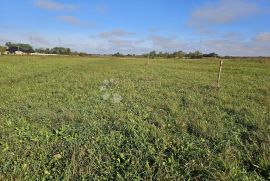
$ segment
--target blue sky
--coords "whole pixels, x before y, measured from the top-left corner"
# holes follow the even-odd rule
[[[152,50],[172,52],[177,50],[192,51],[199,50],[205,52],[216,52],[222,55],[270,56],[270,0],[264,0],[152,0],[54,0],[0,0],[0,10],[2,17],[0,28],[0,45],[8,41],[15,42],[20,42],[32,44],[35,48],[61,46],[68,47],[78,51],[84,51],[90,53],[112,53],[116,52],[127,53],[144,53]]]

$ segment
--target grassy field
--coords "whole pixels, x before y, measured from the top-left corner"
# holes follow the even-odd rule
[[[270,61],[249,61],[225,60],[221,80],[221,90],[215,88],[219,61],[215,60],[152,60],[148,66],[146,59],[57,57],[0,56],[0,180],[163,180],[270,180]]]

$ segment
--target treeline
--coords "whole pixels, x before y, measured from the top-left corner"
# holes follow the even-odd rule
[[[0,50],[3,55],[3,52],[8,51],[11,53],[15,53],[17,51],[21,51],[25,53],[32,53],[51,54],[65,55],[86,56],[91,56],[93,55],[82,52],[73,51],[69,48],[62,47],[46,48],[40,48],[34,49],[31,45],[27,44],[19,43],[15,43],[7,42],[5,45],[7,46],[0,46]],[[183,51],[178,51],[170,53],[166,52],[161,52],[151,51],[151,52],[144,54],[139,55],[133,54],[127,54],[127,55],[119,53],[120,52],[111,55],[107,55],[97,54],[94,56],[105,56],[126,57],[139,57],[152,58],[150,59],[157,58],[176,58],[180,59],[184,58],[193,59],[198,59],[206,57],[210,57],[214,58],[215,57],[220,57],[218,54],[214,53],[204,54],[199,51],[196,51],[187,53]]]
[[[81,52],[73,51],[69,48],[59,47],[55,47],[53,48],[41,48],[35,49],[36,54],[37,53],[50,54],[68,55],[72,55],[87,56],[88,54],[84,52]]]
[[[10,53],[14,53],[17,51],[21,51],[25,53],[36,53],[51,54],[68,55],[74,55],[85,56],[89,54],[82,52],[73,51],[69,48],[62,47],[46,48],[40,48],[34,49],[31,45],[27,44],[19,43],[14,43],[8,42],[4,45],[6,46],[0,46],[0,47],[1,52],[9,51]]]
[[[206,57],[209,57],[216,58],[221,57],[218,54],[214,53],[204,54],[198,51],[192,52],[187,53],[183,51],[179,51],[171,53],[165,52],[161,52],[151,51],[151,52],[141,55],[137,55],[133,54],[133,55],[130,54],[124,55],[120,53],[119,52],[112,55],[112,56],[119,57],[139,57],[152,58],[150,59],[157,58],[176,58],[180,59],[185,58],[194,59],[198,59]]]

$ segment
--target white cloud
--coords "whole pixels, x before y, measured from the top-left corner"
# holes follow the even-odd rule
[[[73,16],[60,16],[56,18],[66,23],[74,25],[79,25],[81,23],[80,20]]]
[[[264,42],[270,42],[270,32],[263,32],[259,34],[258,34],[255,39],[257,40],[255,41]]]
[[[207,40],[203,42],[203,47],[204,51],[209,52],[215,52],[221,55],[243,56],[270,56],[270,51],[269,53],[270,48],[270,44],[263,39],[264,40],[257,39],[258,35],[254,38],[247,39],[223,38],[217,39]]]
[[[120,39],[118,40],[109,40],[107,43],[107,52],[113,53],[118,52],[120,52],[126,54],[131,54],[135,53],[138,54],[145,53],[151,50],[150,49],[146,44],[145,46],[144,41],[140,40],[128,40]]]
[[[36,45],[44,45],[42,46],[46,45],[48,46],[49,45],[50,45],[49,41],[42,36],[41,36],[37,34],[32,34],[27,36],[29,37],[31,43],[35,44]]]
[[[243,40],[245,38],[243,34],[236,32],[228,32],[224,34],[223,37],[223,38],[233,40],[237,40],[242,39]]]
[[[148,32],[153,33],[158,33],[156,32],[160,31],[160,29],[152,27],[148,29]]]
[[[125,37],[133,35],[136,35],[134,34],[136,33],[127,31],[120,29],[115,29],[115,30],[104,32],[99,33],[98,36],[98,37],[107,39],[119,37]]]
[[[137,45],[134,44],[134,41],[129,40],[125,40],[120,39],[116,40],[109,40],[108,42],[111,46],[112,47],[128,48],[133,48]]]
[[[37,0],[35,3],[35,5],[39,8],[53,11],[66,10],[71,11],[69,10],[74,10],[78,9],[78,6],[73,4],[70,4],[62,3],[52,0]]]
[[[148,41],[150,41],[153,49],[159,51],[165,51],[170,52],[180,50],[186,50],[188,45],[180,42],[180,41],[176,36],[168,37],[161,36],[157,35],[153,35],[153,36],[148,37]]]
[[[58,16],[57,19],[63,22],[74,26],[87,27],[94,27],[97,25],[94,23],[90,23],[92,22],[87,23],[83,22],[79,19],[73,16]]]
[[[29,44],[33,46],[35,47],[33,48],[44,47],[51,47],[55,45],[56,43],[51,37],[47,37],[40,35],[42,34],[31,32],[32,33],[27,32],[29,33],[17,33],[5,34],[5,39],[1,40],[1,37],[0,40],[0,44],[5,44],[6,42],[23,43]]]
[[[139,54],[140,53],[144,53],[151,50],[150,49],[146,43],[148,41],[139,38],[137,37],[135,32],[125,31],[127,30],[121,29],[113,29],[115,30],[101,32],[94,35],[89,36],[90,40],[98,42],[96,46],[91,50],[97,53],[106,53],[110,54],[118,52],[124,53],[126,54],[131,53],[135,53]]]
[[[107,41],[110,47],[114,47],[119,48],[133,50],[131,49],[137,48],[143,45],[146,42],[143,40],[134,40],[118,39],[111,39],[113,40],[109,40]]]
[[[216,3],[209,3],[203,6],[196,9],[192,12],[191,17],[188,22],[188,25],[194,27],[202,27],[212,25],[226,24],[229,23],[239,20],[243,18],[246,18],[252,15],[259,13],[260,11],[258,7],[255,3],[251,3],[251,1],[245,0],[220,0]]]
[[[97,4],[95,8],[96,12],[101,13],[103,14],[108,12],[109,10],[108,6],[105,4],[98,4],[98,6]]]

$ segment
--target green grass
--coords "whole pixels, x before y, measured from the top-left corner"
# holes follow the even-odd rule
[[[215,60],[152,60],[149,66],[146,59],[109,58],[0,56],[0,180],[188,180],[270,180],[270,61],[235,61],[225,60],[221,80],[221,89],[215,89],[219,61]],[[123,97],[114,103],[113,94]],[[111,79],[115,80],[109,83],[105,81]]]

